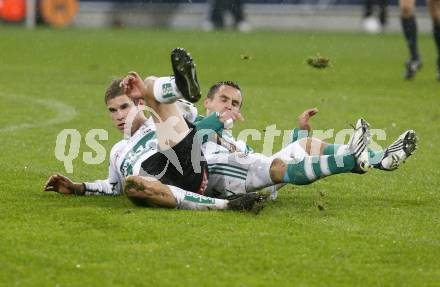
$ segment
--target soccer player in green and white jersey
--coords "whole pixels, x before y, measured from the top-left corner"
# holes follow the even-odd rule
[[[368,159],[367,145],[369,141],[368,123],[361,119],[357,122],[355,131],[348,146],[349,152],[339,155],[313,156],[306,155],[300,161],[285,161],[280,158],[270,158],[260,154],[254,153],[250,153],[236,152],[229,150],[225,153],[213,152],[209,154],[205,153],[211,175],[209,182],[216,174],[226,182],[231,189],[232,194],[221,194],[225,190],[225,185],[222,185],[220,190],[215,188],[210,189],[221,193],[214,193],[213,196],[225,196],[243,194],[269,186],[281,183],[302,184],[308,184],[326,176],[342,173],[353,172],[363,173],[367,171],[369,166]],[[142,83],[138,76],[131,74],[129,79],[138,90],[148,90],[148,83]],[[146,92],[139,93],[128,93],[134,100],[147,99]],[[139,176],[131,179],[136,181],[138,185],[143,185],[147,184],[147,180]],[[221,113],[232,112],[240,112],[229,109]],[[167,100],[171,98],[178,98],[171,95],[167,95]],[[137,194],[141,196],[143,192],[139,191]],[[143,200],[148,200],[147,195]]]
[[[206,194],[212,196],[227,196],[233,193],[239,193],[248,190],[255,190],[251,177],[247,176],[249,166],[243,166],[230,159],[224,159],[220,162],[216,163],[219,159],[218,153],[241,152],[247,154],[253,150],[243,142],[235,140],[229,130],[218,134],[212,141],[205,144],[204,153],[207,159],[210,172],[208,188]],[[324,156],[342,156],[349,153],[349,146],[329,144],[315,138],[306,137],[311,130],[309,122],[310,117],[317,113],[317,109],[308,109],[298,117],[299,128],[293,130],[292,142],[281,150],[270,157],[271,160],[279,158],[287,162],[293,160],[302,162],[297,168],[297,173],[303,175],[300,181],[304,183],[309,183],[330,172],[320,170],[317,164],[313,164],[309,157],[314,155],[316,161],[320,155],[323,161],[329,161]],[[394,170],[404,162],[416,149],[417,138],[414,131],[408,130],[402,134],[399,138],[384,151],[368,151],[370,164],[375,168],[389,171]],[[230,110],[239,112],[242,105],[242,96],[240,87],[232,81],[218,82],[210,88],[204,102],[204,106],[208,115],[215,113],[219,114]],[[196,116],[197,110],[189,103],[181,102],[179,106],[187,119],[196,119],[195,122],[199,121],[204,117]],[[271,185],[272,198],[276,197],[276,191],[286,183]],[[257,179],[266,177],[260,174]]]

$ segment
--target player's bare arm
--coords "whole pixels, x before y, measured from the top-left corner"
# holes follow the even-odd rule
[[[298,127],[303,130],[306,130],[310,132],[312,129],[312,127],[310,123],[309,122],[310,118],[317,114],[318,113],[318,109],[316,108],[311,108],[306,110],[302,113],[302,114],[298,116]]]
[[[51,191],[59,193],[66,194],[84,195],[85,191],[85,187],[83,183],[76,183],[72,181],[67,177],[64,176],[60,174],[57,174],[50,176],[44,187],[44,191],[48,191],[47,192]]]

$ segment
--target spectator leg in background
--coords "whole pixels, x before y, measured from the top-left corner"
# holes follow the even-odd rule
[[[382,28],[383,28],[387,25],[388,17],[387,9],[388,5],[388,0],[378,0],[379,8],[379,20],[381,24]]]
[[[404,36],[406,40],[409,51],[410,52],[411,60],[418,60],[419,56],[417,44],[417,25],[415,16],[414,12],[415,8],[415,0],[400,0],[401,19],[401,23],[403,31]]]
[[[210,5],[211,5],[210,14],[210,19],[216,29],[223,29],[224,27],[224,19],[225,5],[224,1],[220,0],[211,0]]]

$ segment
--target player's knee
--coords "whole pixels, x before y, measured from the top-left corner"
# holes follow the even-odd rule
[[[285,172],[287,168],[287,164],[282,160],[277,158],[272,161],[270,168],[270,176],[272,180],[276,183],[279,183],[283,181],[283,179]]]
[[[405,18],[410,17],[414,15],[414,5],[411,5],[409,4],[404,3],[400,5],[400,12],[401,16]]]

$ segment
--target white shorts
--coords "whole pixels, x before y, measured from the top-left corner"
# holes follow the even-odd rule
[[[205,191],[204,195],[212,197],[223,198],[236,194],[246,193],[246,180],[250,171],[249,172],[249,167],[257,161],[265,160],[270,165],[271,160],[268,158],[256,153],[218,153],[216,154],[205,155],[208,164],[209,176],[207,189]]]
[[[247,190],[246,180],[256,180],[251,178],[253,175],[248,176],[250,172],[249,167],[254,163],[258,161],[265,163],[266,166],[270,166],[270,164],[276,157],[287,162],[293,159],[297,160],[301,160],[308,155],[298,142],[293,142],[285,147],[281,150],[270,157],[265,156],[257,153],[217,153],[205,155],[208,165],[209,174],[208,185],[204,195],[219,198],[225,198],[231,195],[244,193],[256,190]],[[285,184],[278,184],[268,188],[272,193],[271,199],[275,199],[277,195],[277,190]]]
[[[270,157],[272,159],[279,158],[287,162],[293,159],[300,161],[306,156],[308,156],[307,152],[301,146],[298,141],[296,141],[287,145],[282,149],[278,152],[274,154]]]

